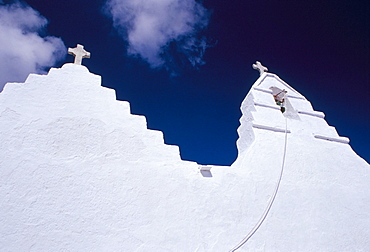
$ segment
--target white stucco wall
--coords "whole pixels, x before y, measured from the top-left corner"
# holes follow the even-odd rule
[[[129,102],[116,101],[114,90],[100,86],[100,77],[90,73],[84,66],[66,64],[60,69],[52,69],[47,76],[30,75],[25,83],[7,84],[0,96],[0,199],[0,251],[229,251],[250,231],[260,218],[270,199],[280,174],[285,141],[285,117],[274,102],[269,87],[274,86],[288,91],[288,98],[293,108],[288,115],[287,149],[283,175],[276,198],[263,224],[239,251],[370,251],[370,204],[369,165],[354,153],[347,143],[348,139],[339,137],[334,128],[327,125],[323,113],[313,111],[311,104],[300,94],[273,74],[263,74],[256,82],[242,104],[242,115],[238,143],[239,157],[231,167],[212,167],[210,172],[200,170],[195,162],[181,161],[178,146],[164,145],[162,132],[147,129],[145,117],[130,114]]]

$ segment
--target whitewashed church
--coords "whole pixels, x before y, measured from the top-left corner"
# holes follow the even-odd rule
[[[52,68],[47,75],[30,74],[25,83],[7,83],[0,95],[0,251],[106,251],[165,252],[289,251],[370,251],[370,165],[352,150],[348,138],[339,136],[334,127],[328,125],[323,112],[314,111],[310,103],[305,97],[258,62],[254,66],[261,74],[241,104],[242,115],[238,131],[238,157],[231,166],[205,166],[181,160],[178,147],[164,144],[162,131],[148,130],[145,117],[131,114],[129,102],[116,100],[115,91],[101,86],[101,78],[88,70],[80,61],[90,55],[80,46],[69,50],[75,57],[75,64],[69,63],[58,69]]]

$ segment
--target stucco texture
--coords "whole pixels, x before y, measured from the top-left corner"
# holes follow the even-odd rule
[[[274,74],[264,73],[255,83],[241,105],[243,115],[240,121],[237,159],[231,167],[214,166],[208,171],[201,171],[197,163],[181,160],[178,147],[164,144],[162,132],[147,129],[145,117],[130,114],[129,102],[117,101],[113,90],[101,86],[100,76],[90,73],[85,66],[65,64],[61,69],[50,69],[49,75],[30,75],[25,83],[8,83],[0,95],[0,251],[229,251],[244,238],[260,219],[279,183],[275,199],[263,223],[251,238],[241,247],[239,251],[370,251],[370,200],[369,165],[352,151],[347,138],[339,137],[334,128],[326,124],[323,113],[314,111],[308,100]],[[272,86],[286,90],[290,106],[284,115],[275,103],[270,88]]]

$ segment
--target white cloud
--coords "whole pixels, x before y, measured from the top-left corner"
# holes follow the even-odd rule
[[[165,66],[169,69],[176,59],[176,54],[181,54],[194,66],[204,64],[203,59],[203,55],[207,45],[205,38],[199,36],[200,31],[208,25],[209,12],[199,3],[194,0],[108,0],[106,4],[107,9],[113,20],[114,26],[128,43],[128,54],[132,56],[139,56],[150,64],[154,68]]]
[[[66,54],[66,49],[62,40],[51,36],[43,37],[39,34],[47,24],[48,21],[35,10],[30,7],[17,2],[10,5],[0,5],[0,92],[6,82],[23,82],[29,73],[44,73],[44,69],[53,65],[59,60],[63,59]]]

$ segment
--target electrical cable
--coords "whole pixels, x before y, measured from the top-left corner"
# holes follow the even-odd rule
[[[274,194],[272,196],[268,205],[263,214],[257,223],[244,239],[237,245],[232,249],[231,248],[230,252],[234,252],[235,251],[245,244],[254,234],[259,228],[264,221],[271,208],[277,194],[280,184],[282,177],[285,164],[286,151],[287,147],[287,119],[285,116],[285,139],[283,157],[281,170],[279,178],[275,188]]]

